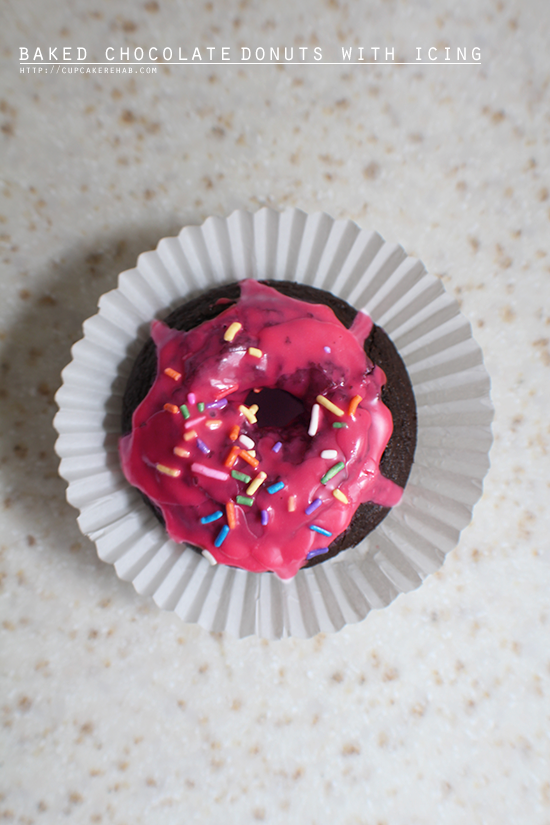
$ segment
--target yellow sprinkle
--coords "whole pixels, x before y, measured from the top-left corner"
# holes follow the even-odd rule
[[[334,489],[332,492],[333,496],[342,503],[347,504],[349,503],[347,498],[345,494],[341,491],[338,489]]]
[[[156,464],[156,468],[159,472],[173,477],[177,477],[181,474],[181,470],[168,467],[164,465],[160,464]]]
[[[248,408],[244,405],[240,405],[239,410],[247,419],[251,424],[256,423],[257,419],[255,413],[258,409],[258,405],[254,405],[250,408]],[[257,408],[254,410],[253,408]]]
[[[189,441],[193,439],[197,438],[197,434],[195,430],[191,430],[185,433],[184,433],[183,437],[185,441]]]
[[[242,327],[242,324],[238,322],[233,322],[227,329],[224,334],[224,341],[233,341],[236,335]]]
[[[288,511],[293,513],[296,509],[296,495],[295,497],[294,495],[289,497],[288,502]]]
[[[190,455],[189,451],[181,447],[180,447],[175,446],[173,450],[174,454],[180,457],[185,458],[189,457]]]
[[[257,404],[254,404],[250,406],[250,412],[252,412],[254,414],[258,411],[259,407]]]
[[[247,495],[251,496],[254,495],[261,485],[265,480],[267,478],[267,474],[264,472],[260,472],[252,481],[246,490]]]
[[[205,425],[208,429],[212,430],[216,430],[222,426],[222,421],[220,420],[214,419],[216,420],[208,420]]]
[[[248,350],[248,354],[256,358],[261,358],[263,354],[262,350],[259,349],[254,347],[249,347]]]
[[[337,406],[333,403],[324,397],[319,394],[316,399],[317,402],[336,415],[340,416],[344,415],[344,411]]]

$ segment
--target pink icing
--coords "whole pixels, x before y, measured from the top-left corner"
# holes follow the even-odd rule
[[[391,414],[380,398],[380,390],[386,379],[383,371],[368,360],[362,346],[372,327],[371,319],[359,312],[349,331],[340,323],[329,307],[295,300],[253,280],[241,281],[241,298],[215,318],[187,332],[176,331],[155,320],[150,329],[157,348],[158,373],[150,392],[134,412],[131,432],[120,440],[120,454],[125,477],[161,509],[170,538],[206,549],[216,561],[256,572],[272,571],[284,579],[291,578],[315,552],[326,547],[347,528],[359,504],[367,501],[390,507],[399,501],[403,490],[380,474],[379,462],[393,429]],[[304,414],[281,429],[262,427],[247,418],[240,405],[252,407],[254,390],[277,388],[291,393],[304,404]],[[228,437],[237,424],[240,434],[254,440],[255,468],[238,453],[234,466],[225,466],[230,451],[247,450],[243,444]],[[320,394],[344,412],[340,416],[321,405],[317,433],[308,436],[312,408]],[[267,476],[256,492],[246,494],[251,482],[230,475],[234,471],[254,479],[261,472]],[[345,466],[324,484],[320,481],[328,470],[342,461]],[[231,341],[224,339],[224,332],[235,322],[242,324]],[[235,522],[230,528],[226,505],[233,501]],[[354,414],[347,413],[354,395],[362,398]],[[336,458],[321,458],[324,450],[336,450]],[[321,502],[308,516],[305,509],[320,498]],[[348,504],[332,495],[336,488],[346,497]],[[214,521],[200,522],[217,512],[222,514]],[[261,351],[261,358],[249,353],[249,347]],[[268,489],[283,482],[283,488],[270,493]],[[253,501],[238,503],[237,495]],[[224,398],[215,408],[207,405]]]

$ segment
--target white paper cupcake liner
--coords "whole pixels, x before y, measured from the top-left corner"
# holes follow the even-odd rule
[[[226,219],[211,217],[201,226],[184,227],[177,238],[163,238],[156,249],[139,256],[137,268],[121,273],[118,288],[100,297],[98,313],[84,323],[84,336],[72,349],[73,360],[62,373],[63,383],[56,396],[59,411],[54,422],[59,435],[55,448],[61,459],[60,474],[68,483],[67,500],[80,511],[79,528],[96,543],[98,554],[140,593],[150,595],[159,606],[211,631],[227,631],[241,638],[253,634],[270,639],[288,636],[308,637],[362,620],[371,609],[385,607],[399,594],[416,588],[427,575],[438,569],[471,518],[489,463],[492,415],[489,379],[468,322],[437,279],[427,274],[422,263],[395,245],[347,220],[335,220],[323,213],[308,215],[294,208],[283,213],[264,208],[254,214],[238,210]],[[117,453],[123,391],[134,359],[147,339],[151,320],[165,315],[188,298],[212,286],[245,278],[292,280],[328,290],[365,312],[389,334],[406,364],[415,392],[418,416],[418,441],[414,464],[403,498],[374,532],[355,547],[324,563],[301,571],[287,584],[271,573],[255,574],[220,565],[213,567],[199,554],[172,541],[122,474]]]

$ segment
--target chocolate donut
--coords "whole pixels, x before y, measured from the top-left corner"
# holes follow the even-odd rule
[[[384,518],[391,506],[398,502],[411,468],[416,442],[416,411],[413,391],[404,365],[389,337],[363,314],[328,292],[291,282],[247,281],[216,288],[186,303],[152,327],[152,336],[136,358],[123,399],[121,458],[126,478],[137,487],[175,540],[184,542],[207,554],[211,560],[258,572],[270,570],[287,579],[302,567],[317,564],[356,544]]]

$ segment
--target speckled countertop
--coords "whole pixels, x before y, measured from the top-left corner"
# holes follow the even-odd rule
[[[548,501],[550,433],[550,149],[548,28],[550,9],[545,0],[366,4],[359,2],[198,2],[20,2],[2,8],[0,241],[2,245],[0,333],[2,347],[1,712],[0,821],[24,825],[61,823],[298,823],[306,825],[546,824],[550,823],[550,564]],[[69,350],[102,293],[114,287],[118,272],[133,265],[138,254],[189,223],[265,204],[352,218],[418,255],[459,302],[484,352],[496,411],[490,472],[471,524],[441,569],[418,590],[332,636],[270,642],[208,633],[156,608],[97,558],[94,546],[79,533],[54,456],[53,399]],[[323,48],[319,65],[159,65],[156,74],[19,73],[19,48],[86,47],[89,60],[102,60],[106,48],[171,46],[191,56],[193,48],[277,46]],[[344,65],[338,55],[346,45],[395,48],[395,61],[414,62],[419,48],[438,47],[439,61],[417,65]],[[444,65],[445,47],[481,48],[480,65]]]

